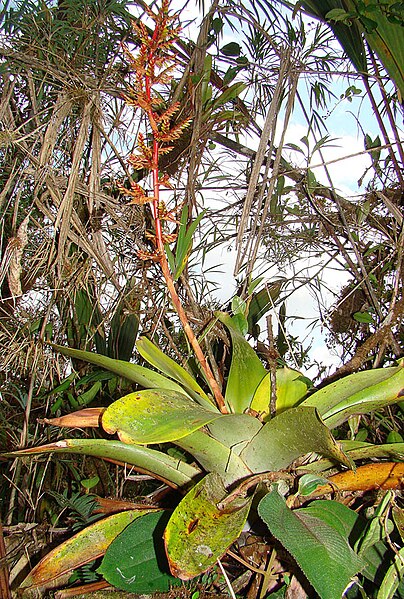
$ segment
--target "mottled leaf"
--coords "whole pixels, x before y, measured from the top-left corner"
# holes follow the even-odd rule
[[[222,511],[216,505],[226,497],[226,491],[220,478],[217,474],[211,473],[191,489],[174,511],[166,528],[164,536],[171,572],[183,580],[188,580],[210,569],[229,547],[239,536],[247,519],[252,499],[237,498],[228,503]]]
[[[126,443],[151,444],[174,441],[192,433],[222,415],[206,409],[187,398],[184,394],[162,389],[152,389],[139,391],[125,396],[111,404],[103,414],[101,420],[103,428],[110,434],[117,432],[120,440]]]

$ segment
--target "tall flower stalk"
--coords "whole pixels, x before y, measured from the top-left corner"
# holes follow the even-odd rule
[[[125,45],[124,50],[135,72],[135,82],[125,99],[127,104],[141,109],[146,114],[151,133],[149,143],[141,133],[138,134],[137,153],[130,156],[129,162],[137,170],[146,170],[151,174],[153,183],[153,196],[148,195],[139,184],[131,181],[131,189],[121,189],[125,194],[130,196],[133,204],[150,204],[154,223],[154,233],[147,235],[154,248],[152,252],[138,251],[139,257],[145,260],[152,260],[159,264],[175,309],[181,321],[184,331],[197,358],[213,393],[217,405],[222,413],[228,413],[221,391],[190,324],[175,287],[165,251],[165,244],[174,242],[177,235],[167,231],[166,223],[170,221],[175,222],[175,210],[169,213],[160,196],[161,187],[172,187],[167,174],[161,174],[159,167],[160,157],[173,149],[172,143],[181,136],[185,128],[191,124],[189,118],[172,125],[172,121],[180,106],[179,101],[167,107],[156,92],[156,87],[169,83],[172,78],[172,71],[176,64],[176,60],[173,45],[178,37],[180,29],[174,25],[176,15],[169,15],[169,0],[162,0],[162,6],[156,15],[148,8],[147,13],[154,23],[154,31],[149,31],[142,21],[133,24],[140,41],[140,47],[135,57]]]

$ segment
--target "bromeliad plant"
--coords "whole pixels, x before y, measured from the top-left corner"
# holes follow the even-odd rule
[[[146,113],[151,129],[150,142],[140,135],[138,141],[139,153],[129,158],[135,169],[149,169],[153,180],[153,197],[148,196],[137,182],[126,192],[134,203],[151,203],[155,229],[149,238],[154,248],[140,257],[159,263],[172,300],[205,379],[206,387],[145,337],[138,340],[137,350],[153,369],[85,351],[55,346],[56,350],[72,358],[84,360],[136,383],[144,389],[132,392],[104,408],[89,408],[47,422],[60,427],[101,427],[104,432],[119,438],[68,439],[13,453],[13,457],[52,453],[79,453],[128,464],[181,491],[183,498],[172,513],[152,506],[130,509],[93,523],[48,554],[27,576],[21,588],[44,588],[85,563],[104,556],[98,571],[114,587],[137,593],[163,591],[183,580],[192,579],[214,567],[246,527],[259,517],[290,554],[321,599],[338,599],[353,581],[377,583],[384,579],[378,599],[393,598],[403,571],[403,551],[390,550],[402,521],[402,510],[392,507],[392,495],[386,496],[370,522],[338,501],[314,499],[336,491],[376,488],[387,489],[399,488],[404,472],[401,462],[404,451],[404,443],[380,445],[336,440],[331,431],[353,418],[399,401],[404,385],[404,365],[353,374],[309,395],[308,381],[296,370],[281,368],[274,374],[267,371],[244,336],[249,306],[243,306],[236,318],[219,311],[215,318],[230,334],[232,353],[223,396],[192,330],[175,289],[174,276],[186,258],[190,235],[185,218],[181,220],[179,238],[184,246],[171,253],[171,270],[165,247],[176,239],[166,226],[175,219],[160,199],[160,186],[169,185],[168,178],[159,172],[159,158],[190,123],[170,124],[179,106],[164,107],[154,88],[169,80],[169,68],[173,66],[172,46],[178,32],[164,0],[158,15],[148,12],[156,24],[151,34],[141,23],[136,26],[141,44],[137,58],[125,50],[136,72],[136,84],[126,100]],[[266,569],[262,569],[263,592],[280,597],[287,577],[274,574],[275,549]],[[299,498],[314,500],[307,506],[291,510],[299,505]],[[378,460],[355,469],[354,460],[367,461]],[[269,400],[276,390],[275,407]],[[172,454],[173,444],[181,451]]]

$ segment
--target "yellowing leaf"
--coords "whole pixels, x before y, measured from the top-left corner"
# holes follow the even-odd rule
[[[102,427],[110,434],[117,432],[120,439],[125,443],[151,444],[174,441],[192,433],[217,418],[221,417],[220,413],[203,408],[188,398],[183,394],[164,389],[152,389],[131,393],[116,401],[107,408],[102,417]]]
[[[355,472],[351,471],[342,472],[329,477],[329,484],[318,486],[314,494],[316,496],[322,495],[336,490],[341,491],[353,491],[377,489],[387,489],[402,488],[404,481],[404,463],[386,462],[368,464],[358,467]]]
[[[44,586],[51,581],[103,555],[110,544],[122,531],[126,526],[140,516],[149,512],[149,509],[122,512],[96,522],[84,529],[48,553],[31,571],[22,584],[21,588]]]
[[[301,372],[285,367],[276,370],[276,413],[279,414],[286,410],[296,406],[302,399],[306,395],[308,387]],[[259,413],[264,419],[269,416],[270,386],[270,372],[262,380],[257,389],[253,397],[250,408]]]

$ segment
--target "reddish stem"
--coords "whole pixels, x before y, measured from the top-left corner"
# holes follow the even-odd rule
[[[204,355],[200,345],[191,327],[178,295],[168,263],[165,251],[163,238],[162,223],[159,215],[160,187],[158,167],[159,157],[159,143],[156,138],[157,128],[155,115],[152,109],[151,86],[150,75],[145,75],[145,89],[150,108],[147,112],[149,121],[153,134],[152,160],[153,164],[152,172],[153,182],[153,190],[152,213],[154,218],[157,252],[159,259],[159,263],[170,295],[176,311],[182,324],[184,331],[203,370],[209,385],[214,395],[216,403],[220,411],[224,414],[228,412],[223,396],[211,369]],[[152,52],[149,53],[149,66],[154,69]],[[158,31],[156,27],[153,36],[153,40],[157,39]]]

